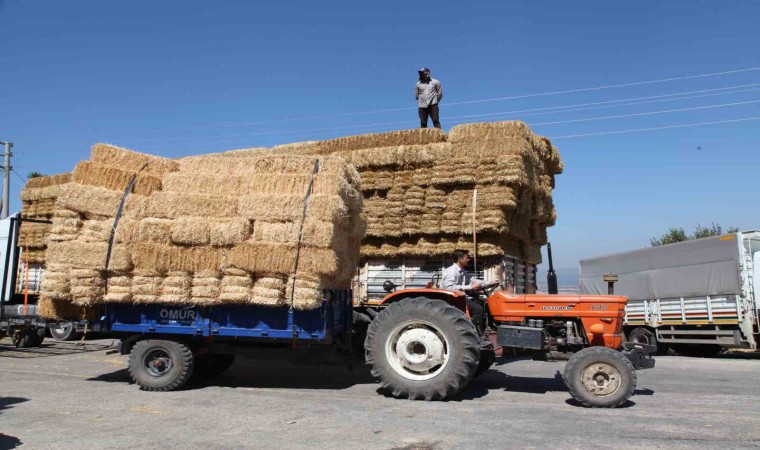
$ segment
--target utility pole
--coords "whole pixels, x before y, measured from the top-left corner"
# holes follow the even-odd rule
[[[0,213],[0,219],[4,219],[8,217],[9,213],[10,187],[10,181],[11,171],[10,158],[12,155],[10,150],[13,146],[13,142],[0,142],[4,147],[4,165],[3,163],[4,173],[3,193],[2,200],[2,210]]]

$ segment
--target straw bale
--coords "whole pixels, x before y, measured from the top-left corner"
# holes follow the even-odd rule
[[[213,217],[232,217],[237,216],[237,211],[238,202],[236,197],[220,195],[209,195],[189,193],[167,192],[154,192],[148,199],[146,209],[146,215],[150,217],[172,219],[184,216]]]
[[[173,244],[199,246],[208,245],[210,241],[210,224],[208,219],[192,217],[180,217],[172,222],[171,229],[171,240]]]
[[[52,221],[48,238],[51,241],[61,242],[64,241],[69,241],[77,238],[80,227],[82,224],[77,215],[77,218],[64,218],[54,217]]]
[[[114,236],[114,242],[121,244],[133,244],[135,237],[138,223],[135,219],[128,217],[123,217],[119,220]]]
[[[349,153],[347,160],[359,170],[369,169],[388,168],[394,167],[398,165],[398,154],[401,147],[395,146],[390,147],[370,148],[355,150]]]
[[[45,255],[46,251],[45,247],[40,249],[30,249],[26,250],[26,256],[23,256],[23,258],[27,258],[30,264],[45,264]]]
[[[42,188],[57,185],[68,183],[71,179],[71,173],[67,172],[53,175],[34,177],[28,179],[24,187],[25,189],[29,189]]]
[[[131,302],[133,297],[131,293],[127,292],[112,292],[110,286],[108,290],[102,299],[106,302],[121,303],[127,303]]]
[[[255,194],[282,194],[286,193],[302,195],[306,193],[310,180],[310,174],[275,174],[265,173],[259,174],[254,177],[250,175],[238,176],[209,175],[201,173],[175,172],[164,177],[164,191],[181,193],[188,192],[200,194],[237,196]],[[321,173],[314,176],[313,193],[328,194],[337,194],[339,175],[332,173]],[[340,178],[352,177],[352,174],[341,174]]]
[[[260,244],[251,244],[245,243],[229,250],[227,255],[229,263],[233,266],[247,271],[251,273],[291,273],[294,267],[296,250],[294,245]],[[299,273],[301,272],[318,276],[335,274],[338,270],[338,260],[333,250],[310,247],[301,247],[299,261]]]
[[[161,291],[163,281],[163,277],[159,276],[143,276],[135,275],[132,280],[131,293],[136,296],[144,296],[157,297],[152,300],[156,300]]]
[[[241,243],[250,237],[253,227],[249,220],[241,218],[210,223],[210,244],[214,246],[223,247],[236,245]]]
[[[191,298],[203,298],[205,303],[210,299],[215,299],[219,296],[220,290],[218,286],[191,286]]]
[[[281,153],[291,155],[296,154],[307,155],[320,153],[319,141],[305,141],[293,143],[277,145],[271,148],[274,153]]]
[[[159,272],[175,271],[177,270],[190,272],[212,270],[220,270],[222,263],[222,256],[217,249],[210,247],[203,247],[197,248],[139,242],[134,245],[132,253],[135,268],[143,270],[153,270]]]
[[[70,183],[65,184],[51,185],[45,187],[35,188],[26,187],[21,191],[20,195],[21,201],[35,202],[47,199],[54,199],[61,195],[64,186],[70,185]]]
[[[79,184],[104,187],[112,190],[116,190],[122,192],[128,187],[133,177],[136,175],[135,183],[131,192],[138,195],[149,195],[154,191],[161,190],[161,178],[157,176],[141,173],[131,170],[125,170],[119,167],[88,161],[81,161],[75,168],[72,175],[72,181]]]
[[[140,304],[159,303],[159,295],[137,294],[132,294],[132,303],[136,304]]]
[[[303,213],[304,201],[303,196],[283,195],[251,195],[241,197],[238,210],[239,214],[249,219],[273,221],[275,220],[288,221],[300,220]],[[315,219],[336,222],[342,220],[346,216],[348,209],[342,198],[336,195],[324,195],[318,194],[310,196],[308,204],[307,217]]]
[[[431,184],[433,175],[433,169],[425,167],[427,168],[419,168],[413,171],[412,184],[423,187]]]
[[[81,215],[77,211],[70,210],[63,208],[56,208],[53,214],[53,218],[65,218],[69,219],[71,218],[80,219]]]
[[[37,305],[37,314],[42,318],[55,321],[62,320],[79,320],[87,318],[85,311],[81,306],[73,304],[68,300],[55,298],[43,293],[38,300]]]
[[[404,145],[421,145],[446,141],[446,135],[442,130],[433,128],[426,129],[418,128],[417,129],[405,130],[374,134],[369,134],[345,137],[326,141],[319,142],[317,145],[319,153],[326,154],[338,152],[384,147],[390,147]]]
[[[251,289],[253,286],[253,281],[250,275],[229,275],[225,274],[221,280],[219,292],[219,299],[223,301],[236,302],[249,302],[251,299]]]
[[[172,233],[172,220],[168,219],[146,218],[138,222],[137,231],[137,240],[144,243],[168,244],[170,242]]]
[[[79,234],[79,240],[82,242],[105,242],[109,240],[113,225],[113,220],[84,220]]]
[[[50,298],[65,300],[70,300],[70,278],[69,273],[70,269],[67,267],[53,264],[49,264],[44,276],[42,278],[41,286],[40,288],[41,292]]]
[[[58,186],[61,191],[56,201],[56,208],[66,209],[86,214],[108,217],[115,217],[123,195],[123,192],[111,190],[101,187],[91,186],[86,186],[73,183]],[[127,216],[134,214],[141,214],[145,206],[145,198],[129,195],[125,203],[123,214]]]
[[[394,183],[394,178],[392,172],[381,171],[383,172],[363,172],[361,176],[362,181],[361,186],[362,191],[381,190],[386,190],[392,188]]]
[[[312,156],[290,155],[282,154],[278,155],[272,155],[236,158],[202,157],[180,160],[180,171],[186,173],[197,173],[205,175],[236,176],[250,176],[254,174],[292,174],[309,175],[313,170],[317,158]],[[331,156],[321,156],[319,168],[321,173],[336,173],[345,169],[345,162],[342,158]]]
[[[285,286],[285,280],[283,277],[265,276],[260,276],[255,279],[254,284],[255,287],[273,290],[283,290]]]
[[[223,275],[236,276],[248,276],[249,272],[245,270],[239,268],[233,267],[226,267],[221,271]]]
[[[276,305],[285,304],[284,288],[282,289],[272,289],[254,286],[251,291],[252,303],[258,304],[265,304]]]
[[[300,226],[300,222],[263,222],[257,221],[254,225],[253,242],[287,244],[297,243]],[[335,228],[331,223],[307,219],[304,223],[301,241],[303,245],[325,248],[333,247]]]
[[[162,302],[176,303],[179,302],[188,302],[191,298],[192,276],[190,273],[182,271],[172,271],[167,273],[167,275],[163,280],[158,300]]]
[[[91,243],[72,241],[66,242],[50,242],[48,246],[46,257],[48,262],[52,264],[64,264],[69,263],[76,264],[76,267],[98,270],[105,270],[105,262],[108,244],[106,243]],[[133,266],[131,261],[129,248],[122,245],[113,245],[109,267],[110,270],[119,271],[127,271],[131,270]]]
[[[178,170],[179,166],[178,162],[170,159],[132,151],[127,149],[108,144],[98,143],[93,146],[91,152],[91,161],[104,164],[118,167],[124,170],[137,171],[145,167],[142,172],[160,176]]]

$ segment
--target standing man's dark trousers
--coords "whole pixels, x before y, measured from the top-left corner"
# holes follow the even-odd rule
[[[485,327],[485,313],[484,304],[481,300],[468,296],[466,298],[466,302],[470,315],[470,317],[477,330],[479,337],[483,335]]]
[[[439,108],[438,104],[433,104],[426,108],[418,108],[419,115],[421,123],[421,128],[428,128],[428,115],[432,120],[433,124],[435,128],[441,128],[439,117]]]

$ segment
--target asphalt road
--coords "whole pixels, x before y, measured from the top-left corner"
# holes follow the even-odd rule
[[[87,341],[85,346],[46,340],[42,348],[15,350],[8,339],[1,339],[0,352],[0,448],[66,449],[181,448],[393,449],[592,448],[760,448],[760,358],[754,355],[699,359],[673,356],[659,357],[655,369],[640,372],[636,393],[625,407],[612,410],[586,409],[572,401],[559,375],[564,364],[518,360],[499,365],[475,381],[458,398],[444,403],[400,400],[381,396],[366,367],[348,371],[345,367],[295,366],[286,363],[239,358],[226,374],[210,380],[193,380],[185,390],[167,393],[142,392],[129,380],[125,357],[104,352],[112,340]]]

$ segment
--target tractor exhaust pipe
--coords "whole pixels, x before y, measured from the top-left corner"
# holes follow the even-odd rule
[[[551,244],[547,243],[548,260],[549,264],[549,269],[547,275],[548,294],[558,294],[558,290],[557,277],[553,267],[553,261],[551,248]]]

